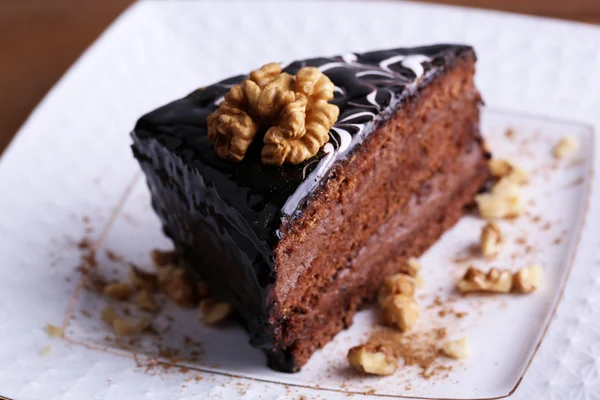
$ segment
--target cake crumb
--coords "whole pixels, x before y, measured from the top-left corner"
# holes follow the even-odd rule
[[[48,323],[46,325],[46,330],[49,336],[53,338],[63,337],[64,333],[64,328]]]
[[[47,346],[45,346],[41,349],[40,354],[41,356],[46,357],[50,354],[51,350],[51,348],[48,344]]]
[[[554,158],[560,160],[564,159],[576,152],[579,148],[579,144],[576,139],[570,136],[563,136],[560,140],[555,146],[553,152]]]

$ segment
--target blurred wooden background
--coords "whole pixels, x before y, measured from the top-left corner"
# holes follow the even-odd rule
[[[0,103],[0,153],[31,111],[57,80],[98,35],[133,1],[129,0],[0,0],[0,93],[3,99]],[[446,0],[426,1],[510,11],[600,24],[600,0]]]

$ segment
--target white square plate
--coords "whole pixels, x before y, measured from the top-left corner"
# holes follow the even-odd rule
[[[93,45],[36,109],[0,161],[0,255],[0,339],[0,394],[17,399],[246,398],[341,398],[358,393],[427,398],[496,398],[512,394],[516,398],[592,398],[599,393],[600,323],[600,254],[598,250],[598,205],[594,131],[600,127],[600,30],[593,27],[503,14],[399,2],[252,2],[141,2],[133,6]],[[469,336],[474,356],[463,362],[438,361],[453,368],[441,379],[424,379],[416,367],[405,367],[392,377],[364,379],[346,372],[345,352],[368,334],[376,318],[370,310],[357,315],[354,325],[313,356],[300,374],[276,374],[265,367],[262,354],[248,346],[245,331],[233,324],[218,330],[197,324],[195,312],[167,309],[174,322],[158,317],[158,328],[173,325],[169,334],[130,343],[116,342],[97,315],[105,300],[78,285],[82,253],[75,243],[85,236],[96,246],[100,270],[109,277],[120,277],[129,262],[149,267],[149,249],[169,246],[149,205],[148,192],[130,151],[128,134],[138,116],[193,89],[270,61],[436,42],[473,43],[479,56],[477,81],[487,103],[481,126],[494,153],[516,161],[532,173],[532,182],[523,190],[528,214],[516,220],[501,222],[508,241],[506,250],[492,263],[474,257],[467,262],[486,268],[495,265],[513,270],[533,262],[544,265],[543,290],[528,296],[457,298],[452,286],[468,264],[459,258],[477,241],[482,220],[466,217],[423,256],[425,285],[418,293],[423,312],[416,331],[444,325],[451,337]],[[572,159],[556,163],[552,158],[552,147],[563,135],[576,137],[582,147]],[[434,302],[436,294],[468,314],[466,318],[440,317]],[[49,340],[43,328],[48,322],[67,327],[65,340]],[[157,359],[186,369],[148,368]],[[165,346],[183,352],[166,358]],[[507,127],[516,130],[513,140],[504,136]],[[52,346],[48,357],[39,355],[45,345]]]

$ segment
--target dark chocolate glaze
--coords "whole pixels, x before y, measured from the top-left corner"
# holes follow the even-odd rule
[[[271,166],[260,163],[262,140],[260,132],[241,163],[232,163],[217,156],[207,138],[206,119],[233,85],[240,83],[248,75],[240,75],[196,91],[184,98],[166,105],[140,118],[133,132],[133,152],[144,170],[151,193],[153,206],[162,221],[166,235],[170,236],[190,269],[200,272],[223,297],[232,303],[246,323],[253,345],[265,349],[271,356],[271,365],[280,370],[293,371],[298,368],[273,341],[278,334],[277,307],[271,288],[276,279],[276,262],[272,252],[293,223],[298,218],[328,178],[328,171],[338,162],[346,158],[370,133],[384,122],[413,94],[462,57],[475,55],[471,47],[458,45],[438,45],[423,47],[387,50],[325,58],[315,58],[283,64],[285,73],[295,74],[302,66],[315,66],[322,70],[336,86],[333,102],[340,108],[340,117],[330,132],[330,140],[316,156],[298,165]]]

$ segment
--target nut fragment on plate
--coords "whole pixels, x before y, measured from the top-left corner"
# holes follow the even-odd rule
[[[469,342],[467,337],[460,338],[462,339],[448,341],[443,345],[442,350],[445,355],[451,358],[456,359],[465,359],[471,356],[471,352]]]
[[[232,312],[232,308],[230,304],[226,302],[221,302],[213,298],[207,298],[200,301],[200,312],[201,320],[205,323],[210,325],[214,325],[219,323],[225,320]]]
[[[53,338],[60,337],[64,336],[64,328],[57,326],[48,323],[47,325],[46,323],[46,330],[49,336]]]
[[[129,277],[131,285],[136,289],[142,289],[147,291],[152,292],[156,290],[158,285],[158,280],[157,275],[150,273],[144,271],[140,269],[133,265],[130,265],[129,273]]]
[[[352,368],[360,372],[368,374],[381,375],[391,375],[397,370],[397,362],[390,353],[383,346],[374,346],[367,344],[363,344],[358,346],[351,348],[347,354],[347,358]]]
[[[514,275],[514,284],[513,288],[516,292],[523,293],[530,293],[536,290],[540,287],[542,278],[542,267],[538,265],[533,265],[519,269]]]
[[[158,269],[158,285],[165,294],[179,306],[189,308],[194,307],[197,303],[197,298],[191,278],[185,269],[181,267],[176,267],[172,265],[167,265]]]
[[[490,170],[493,176],[497,178],[506,178],[511,181],[518,184],[526,184],[529,180],[529,176],[527,172],[512,162],[508,160],[499,158],[494,158],[489,161]]]
[[[383,312],[384,322],[389,325],[397,327],[400,331],[404,332],[411,329],[419,317],[419,308],[418,304],[414,298],[408,295],[396,294],[387,297],[381,307]]]
[[[126,336],[137,334],[144,331],[150,327],[150,322],[143,318],[136,321],[135,322],[118,316],[112,307],[107,306],[102,309],[101,316],[102,320],[110,326],[111,326],[117,335]]]
[[[495,222],[488,223],[482,228],[480,238],[480,247],[482,254],[486,257],[493,257],[497,255],[501,250],[503,248],[504,242],[500,228]]]
[[[410,276],[415,277],[416,277],[422,268],[422,266],[418,259],[414,257],[410,257],[407,261],[406,265],[408,270],[407,272]]]
[[[402,331],[409,330],[414,324],[418,318],[419,314],[419,306],[413,297],[416,284],[416,279],[407,274],[399,273],[385,278],[378,296],[378,302],[383,313],[384,322],[389,325],[395,326]]]
[[[125,282],[113,281],[115,282],[110,282],[104,287],[103,292],[104,295],[118,300],[123,300],[127,299],[131,296],[132,292],[131,286]]]
[[[559,159],[563,159],[569,156],[577,151],[579,144],[575,138],[568,136],[566,136],[561,138],[561,139],[555,146],[553,152],[554,158]]]
[[[481,216],[486,219],[509,218],[518,216],[524,212],[524,208],[521,202],[520,190],[519,185],[505,177],[501,179],[495,184],[490,192],[477,195],[475,198]]]
[[[133,335],[138,334],[146,330],[150,327],[150,321],[144,318],[138,319],[137,321],[133,321],[128,319],[120,318],[116,318],[113,323],[113,328],[116,334],[120,336],[129,336]]]
[[[511,272],[506,270],[499,270],[493,267],[487,274],[473,267],[469,267],[462,279],[458,283],[458,288],[461,293],[476,292],[484,292],[507,293],[511,290],[513,283],[513,276]]]
[[[159,311],[160,307],[150,292],[149,293],[146,289],[142,289],[134,295],[134,301],[137,307],[142,310],[154,313]]]

